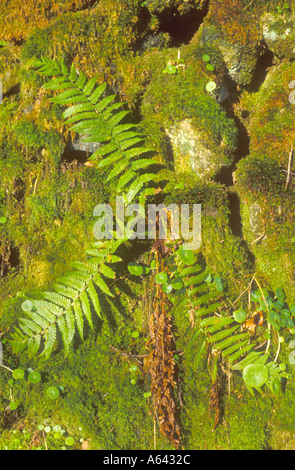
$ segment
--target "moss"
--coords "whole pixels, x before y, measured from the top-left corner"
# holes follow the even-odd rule
[[[278,162],[271,159],[265,155],[256,155],[252,153],[251,155],[241,160],[237,165],[237,169],[235,173],[236,186],[240,195],[245,199],[251,198],[254,202],[257,196],[268,197],[274,198],[282,193],[285,183],[285,177]]]
[[[219,275],[225,280],[228,287],[227,295],[234,299],[241,291],[245,283],[245,279],[253,269],[251,256],[240,238],[232,233],[229,216],[229,203],[228,194],[225,188],[218,184],[214,183],[201,183],[193,179],[187,173],[181,174],[178,173],[171,181],[167,187],[167,191],[172,192],[167,199],[166,205],[171,202],[177,203],[196,204],[201,204],[202,230],[202,244],[200,250],[206,260],[207,264],[214,273]],[[184,186],[184,190],[176,189],[181,182]]]
[[[1,4],[0,9],[0,13],[2,37],[5,39],[17,42],[27,38],[27,37],[36,27],[36,23],[43,27],[48,25],[58,14],[79,10],[91,2],[88,0],[66,0],[60,2],[45,0],[39,3],[37,9],[34,0],[31,0],[21,5],[14,0],[5,6]]]
[[[205,89],[206,83],[212,78],[206,68],[203,60],[204,48],[195,47],[183,48],[182,56],[185,67],[173,75],[162,74],[168,61],[177,58],[177,52],[171,53],[165,57],[162,53],[162,66],[158,68],[158,72],[154,73],[153,78],[144,94],[141,109],[143,119],[141,125],[146,134],[150,136],[152,129],[156,130],[151,139],[157,145],[157,149],[166,161],[169,157],[168,152],[163,143],[164,130],[175,127],[189,117],[194,127],[205,132],[216,149],[220,148],[218,152],[223,154],[221,160],[225,161],[230,158],[230,151],[236,148],[237,142],[237,131],[233,120],[229,118],[213,97],[209,96]],[[216,65],[220,58],[216,57]]]
[[[158,0],[147,0],[141,3],[148,8],[150,12],[155,13],[163,13],[164,10],[171,9],[177,9],[181,13],[185,13],[193,9],[198,9],[202,10],[206,6],[207,0],[198,0],[196,1],[192,0],[188,0],[184,2],[180,0],[166,0],[162,1]]]
[[[295,290],[294,277],[294,219],[293,196],[293,192],[276,192],[274,180],[278,182],[278,173],[269,172],[270,181],[266,178],[267,172],[262,172],[264,178],[259,183],[259,177],[256,178],[255,188],[263,182],[264,188],[268,184],[268,192],[263,190],[255,191],[246,193],[242,190],[242,200],[241,209],[243,228],[243,236],[249,245],[256,259],[256,269],[263,276],[265,276],[273,290],[279,287],[284,289],[290,302],[294,297]],[[251,172],[251,182],[253,176],[253,172]]]
[[[61,152],[63,145],[62,139],[60,135],[55,131],[45,132],[38,128],[33,122],[23,120],[16,123],[13,127],[13,131],[15,135],[17,141],[26,147],[37,149],[44,147],[49,150],[52,155],[55,156],[55,161],[58,162]]]
[[[257,93],[245,93],[242,98],[241,103],[241,109],[245,110],[249,110],[249,117],[244,121],[250,136],[250,149],[251,153],[266,155],[273,160],[276,160],[286,167],[293,137],[294,123],[294,111],[293,106],[289,101],[289,97],[291,90],[288,86],[294,77],[294,64],[285,61],[280,64],[275,66],[269,71],[263,84]]]

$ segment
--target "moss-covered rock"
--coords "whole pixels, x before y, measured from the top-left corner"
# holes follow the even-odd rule
[[[264,40],[270,51],[272,51],[277,57],[281,59],[285,57],[290,59],[294,58],[295,54],[294,44],[295,36],[294,29],[295,21],[295,17],[289,13],[284,15],[279,15],[267,14],[263,15],[261,19],[261,27]]]
[[[222,147],[217,145],[209,138],[207,133],[203,130],[194,129],[191,124],[191,120],[185,119],[176,127],[170,129],[166,132],[170,138],[172,144],[175,167],[175,171],[191,170],[197,174],[200,179],[207,181],[217,175],[223,167],[230,166],[232,160],[222,149]]]

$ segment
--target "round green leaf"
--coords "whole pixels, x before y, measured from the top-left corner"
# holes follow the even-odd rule
[[[156,274],[155,279],[156,283],[159,284],[166,284],[168,279],[167,273],[163,272],[160,272]]]
[[[261,386],[267,381],[269,373],[268,368],[263,364],[251,364],[247,366],[246,366],[244,370],[243,371],[243,378],[246,384],[247,385],[251,387],[259,387]]]
[[[254,302],[259,302],[261,299],[261,294],[259,290],[253,290],[255,291],[251,291],[251,301]]]
[[[290,318],[291,314],[291,312],[290,311],[286,309],[282,309],[280,313],[281,317],[285,319],[286,320],[288,320]]]
[[[212,281],[212,277],[210,273],[208,275],[204,280],[206,283],[210,283]]]
[[[149,398],[151,396],[151,392],[146,392],[143,394],[144,398]]]
[[[280,329],[280,321],[281,319],[279,314],[273,310],[271,310],[268,315],[268,321],[276,330]]]
[[[130,262],[128,265],[128,269],[131,274],[137,276],[139,276],[143,274],[144,273],[144,269],[142,265],[134,262]]]
[[[210,56],[208,54],[204,54],[203,56],[203,60],[206,62],[209,62],[210,60]]]
[[[295,303],[292,302],[289,307],[292,314],[293,315],[295,315]]]
[[[129,382],[133,385],[137,384],[136,383],[136,380],[134,379],[133,379]]]
[[[7,218],[3,216],[4,217],[0,217],[0,224],[4,224],[2,225],[6,224],[7,220]]]
[[[34,305],[32,301],[31,300],[27,300],[23,302],[21,307],[23,311],[28,312],[29,312],[33,309]]]
[[[233,315],[234,319],[239,323],[243,323],[246,319],[247,315],[247,312],[243,309],[239,309],[235,311],[234,310]]]
[[[150,266],[151,269],[155,269],[156,267],[156,263],[157,265],[156,260],[152,260]]]
[[[12,373],[14,379],[23,379],[24,377],[24,370],[20,369],[15,369]]]
[[[73,437],[69,436],[70,437],[67,437],[65,441],[66,445],[72,446],[73,445],[75,441]]]
[[[138,338],[139,336],[139,332],[138,331],[134,331],[133,333],[132,331],[132,337],[134,338]]]
[[[280,301],[276,301],[278,302],[274,302],[272,306],[273,306],[274,309],[278,311],[282,310],[283,306],[284,306],[284,302]]]
[[[41,376],[39,372],[31,372],[28,377],[28,381],[33,384],[35,384],[41,381]]]
[[[181,278],[176,278],[172,280],[171,284],[173,288],[173,289],[178,290],[182,288],[183,287],[183,283]]]
[[[50,387],[46,390],[46,392],[48,397],[53,400],[57,399],[59,396],[59,392],[58,388],[57,388],[53,386],[52,386]]]
[[[209,92],[211,92],[215,90],[216,88],[216,83],[213,81],[209,81],[206,85],[206,90]]]
[[[193,252],[194,251],[183,249],[183,246],[181,246],[178,251],[177,253],[181,261],[186,265],[193,265],[195,262],[195,256]]]
[[[285,299],[285,295],[282,289],[283,288],[277,288],[275,292],[276,296],[279,301],[284,301]]]
[[[138,369],[137,365],[133,364],[130,368],[130,370],[129,368],[130,372],[134,372]]]
[[[281,389],[280,383],[280,379],[277,377],[273,377],[270,384],[271,391],[276,395],[279,394],[279,393]]]
[[[170,74],[175,74],[177,71],[176,67],[170,64],[168,66],[167,64],[165,71]]]
[[[215,277],[214,280],[217,290],[221,292],[222,290],[223,292],[223,286],[221,278],[217,277]]]
[[[164,293],[168,294],[172,292],[173,288],[171,284],[166,283],[164,284],[163,284],[162,288],[164,292]]]
[[[214,71],[215,67],[211,64],[207,64],[206,67],[209,71]]]
[[[9,405],[9,406],[11,410],[15,410],[18,406],[18,403],[14,401],[12,401]]]

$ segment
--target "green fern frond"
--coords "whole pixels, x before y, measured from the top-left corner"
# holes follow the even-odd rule
[[[53,287],[55,291],[47,291],[43,293],[44,300],[33,300],[33,309],[27,314],[27,318],[20,318],[19,326],[14,329],[11,342],[17,351],[26,348],[30,354],[35,354],[41,349],[41,353],[45,358],[49,357],[55,346],[58,331],[60,334],[65,351],[67,354],[77,329],[81,338],[83,338],[84,328],[84,317],[92,329],[94,328],[92,318],[94,311],[101,319],[102,316],[98,290],[104,295],[113,296],[105,279],[115,279],[115,272],[109,264],[122,259],[114,254],[122,242],[121,240],[110,240],[92,244],[95,255],[101,255],[99,264],[94,256],[84,263],[79,262],[73,263],[76,267],[75,271],[57,280]]]
[[[114,102],[116,96],[113,94],[105,96],[106,84],[96,85],[95,77],[88,80],[84,72],[75,70],[73,64],[69,71],[63,62],[58,62],[41,56],[40,60],[33,61],[34,67],[38,67],[39,72],[44,75],[54,77],[50,82],[45,84],[44,88],[58,91],[62,89],[61,93],[51,99],[53,102],[67,107],[63,114],[67,124],[72,124],[71,130],[85,135],[83,142],[100,142],[105,144],[91,157],[91,161],[103,166],[99,159],[108,154],[104,167],[119,161],[119,165],[115,166],[109,174],[109,180],[118,176],[131,165],[132,170],[136,172],[143,171],[156,161],[152,159],[147,159],[136,162],[142,154],[153,151],[140,145],[144,142],[143,137],[133,129],[136,127],[132,124],[119,124],[130,112],[125,110],[117,111],[124,103]],[[144,189],[145,183],[149,183],[153,179],[151,175],[143,179],[143,174],[135,173],[139,183],[134,185],[128,196],[129,201]]]

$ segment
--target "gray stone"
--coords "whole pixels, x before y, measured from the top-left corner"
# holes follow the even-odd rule
[[[166,131],[170,138],[173,150],[175,167],[177,171],[192,170],[198,175],[200,179],[207,180],[214,177],[221,169],[221,168],[230,164],[228,157],[225,154],[220,147],[216,146],[204,130],[193,128],[191,119],[185,119],[177,126]]]
[[[221,41],[219,44],[219,48],[222,54],[223,58],[228,70],[228,73],[233,80],[239,85],[244,86],[250,84],[254,74],[256,67],[258,57],[256,49],[254,46],[243,45],[236,43],[230,43],[226,41]]]
[[[261,219],[261,215],[262,211],[260,206],[259,204],[255,202],[249,208],[249,228],[255,238],[259,237],[263,232],[263,227]]]
[[[19,78],[17,74],[16,74],[14,70],[9,70],[4,73],[0,74],[0,81],[2,84],[2,93],[5,94],[7,93],[14,87],[19,83]]]
[[[287,57],[292,60],[295,56],[295,15],[291,15],[290,13],[280,16],[267,13],[261,18],[260,24],[263,38],[269,50],[275,54],[279,58]]]
[[[73,150],[80,151],[89,152],[87,153],[91,154],[98,150],[101,146],[101,144],[97,142],[93,142],[87,143],[88,142],[83,142],[83,138],[86,138],[82,136],[74,140],[74,142],[72,142],[72,146]]]

